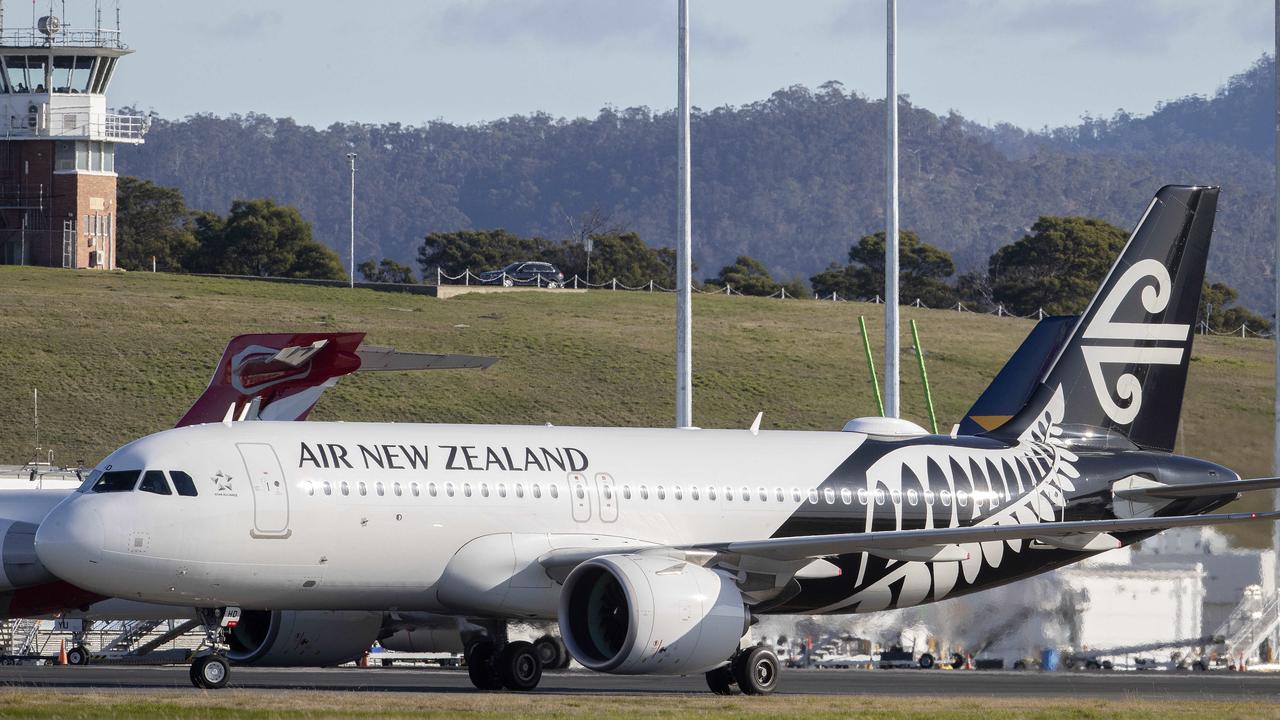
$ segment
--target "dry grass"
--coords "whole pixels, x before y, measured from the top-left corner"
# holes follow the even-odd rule
[[[1095,720],[1125,719],[1144,720],[1230,720],[1280,717],[1280,705],[1266,703],[1180,700],[1109,700],[1081,698],[989,698],[974,696],[931,698],[892,696],[789,696],[716,698],[705,695],[613,695],[380,693],[263,690],[111,692],[107,691],[0,689],[0,718],[258,718],[265,719],[320,718],[737,718],[767,720],[778,718],[873,718],[887,720]]]
[[[674,415],[672,375],[674,297],[667,294],[627,293],[473,295],[442,301],[427,297],[159,274],[0,268],[0,462],[21,462],[32,457],[31,387],[41,391],[41,439],[59,461],[92,463],[131,438],[170,427],[202,389],[229,336],[250,331],[366,330],[370,341],[407,350],[496,354],[504,360],[485,373],[370,374],[346,379],[317,406],[316,419],[611,425],[669,425]],[[695,302],[695,420],[704,427],[746,427],[761,409],[765,428],[838,429],[850,417],[875,413],[857,330],[857,315],[866,315],[873,339],[882,337],[882,306],[697,295]],[[1273,370],[1270,342],[1235,338],[1197,338],[1184,414],[1182,451],[1224,463],[1249,477],[1270,471]],[[1033,325],[1028,321],[906,308],[904,315],[919,321],[943,431],[958,419]],[[923,423],[925,406],[909,349],[902,365],[904,415]],[[1269,546],[1270,528],[1252,527],[1234,531],[1242,545]]]

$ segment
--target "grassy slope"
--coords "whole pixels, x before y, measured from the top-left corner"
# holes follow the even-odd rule
[[[0,462],[21,462],[31,457],[31,387],[41,389],[41,444],[56,449],[55,461],[93,463],[128,439],[171,426],[203,388],[229,336],[250,331],[366,330],[369,342],[420,351],[495,354],[504,359],[488,371],[365,375],[346,379],[324,397],[314,414],[317,419],[630,425],[668,425],[673,419],[673,295],[628,293],[474,295],[452,299],[143,273],[125,274],[0,267]],[[695,298],[695,419],[703,427],[746,427],[761,409],[766,429],[837,429],[850,417],[875,413],[856,326],[858,314],[866,314],[872,338],[882,337],[882,307],[856,304],[701,296]],[[1274,368],[1268,341],[1197,337],[1183,419],[1182,452],[1219,461],[1247,476],[1269,472]],[[906,308],[904,315],[919,321],[941,426],[946,431],[962,414],[1033,325],[1028,321]],[[910,350],[903,355],[903,414],[925,424],[922,394]],[[1240,543],[1269,545],[1270,528],[1254,527],[1236,533]]]

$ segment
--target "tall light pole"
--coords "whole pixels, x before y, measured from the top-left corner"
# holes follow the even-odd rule
[[[887,77],[886,98],[887,120],[887,151],[886,178],[887,182],[885,248],[885,415],[894,418],[899,417],[899,390],[898,251],[899,240],[898,219],[898,149],[896,63],[896,0],[886,0],[887,28],[886,46],[887,50]]]
[[[690,144],[688,0],[679,0],[678,9],[678,118],[678,208],[676,328],[676,427],[692,427],[691,298],[691,221],[690,198],[691,191]]]
[[[1273,276],[1275,296],[1275,315],[1273,321],[1273,341],[1275,345],[1275,387],[1273,439],[1273,475],[1280,475],[1280,71],[1275,75],[1275,133],[1276,137],[1275,160],[1275,233],[1275,254],[1273,262]],[[1280,56],[1280,0],[1275,1],[1275,51],[1278,55],[1273,55],[1273,60]],[[1273,548],[1280,560],[1280,522],[1273,526]],[[1276,491],[1274,507],[1280,508],[1280,491]]]
[[[349,287],[354,288],[355,262],[354,248],[355,226],[354,221],[355,199],[355,182],[356,164],[357,153],[351,152],[346,155],[349,162],[350,174],[350,270]]]

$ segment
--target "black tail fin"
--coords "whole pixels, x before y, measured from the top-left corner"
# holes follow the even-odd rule
[[[1121,254],[1028,401],[1012,420],[990,433],[995,436],[1016,436],[1038,419],[1054,394],[1060,390],[1064,398],[1060,423],[1068,434],[1083,427],[1117,432],[1142,448],[1171,451],[1175,441],[1218,194],[1217,187],[1165,186],[1156,195]]]

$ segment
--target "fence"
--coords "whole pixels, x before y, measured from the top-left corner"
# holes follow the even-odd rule
[[[525,281],[504,273],[483,278],[467,269],[459,275],[451,276],[437,268],[435,284],[492,285],[498,284],[509,287],[559,287],[561,283],[544,281],[539,274]],[[601,289],[615,291],[674,292],[674,288],[665,287],[652,280],[637,286],[629,286],[612,277],[608,282],[591,283],[576,275],[563,281],[563,287],[577,289]],[[924,309],[952,310],[958,313],[984,314],[1022,319],[1040,320],[1052,314],[1039,308],[1033,313],[1022,315],[1006,310],[1002,304],[997,304],[993,310],[972,309],[959,302],[953,305],[932,307],[917,298],[912,302],[903,305]],[[1201,320],[1196,323],[1196,332],[1201,335],[1271,338],[1276,334],[1268,329],[1253,330],[1245,323],[1232,330],[1214,330],[1208,322]],[[769,295],[760,297],[779,299],[809,299],[826,302],[857,302],[883,304],[883,299],[878,294],[871,298],[859,297],[842,297],[833,291],[830,295],[801,297],[788,293],[784,287]],[[749,296],[727,285],[713,290],[695,287],[692,292],[702,294],[717,294],[745,297]]]

